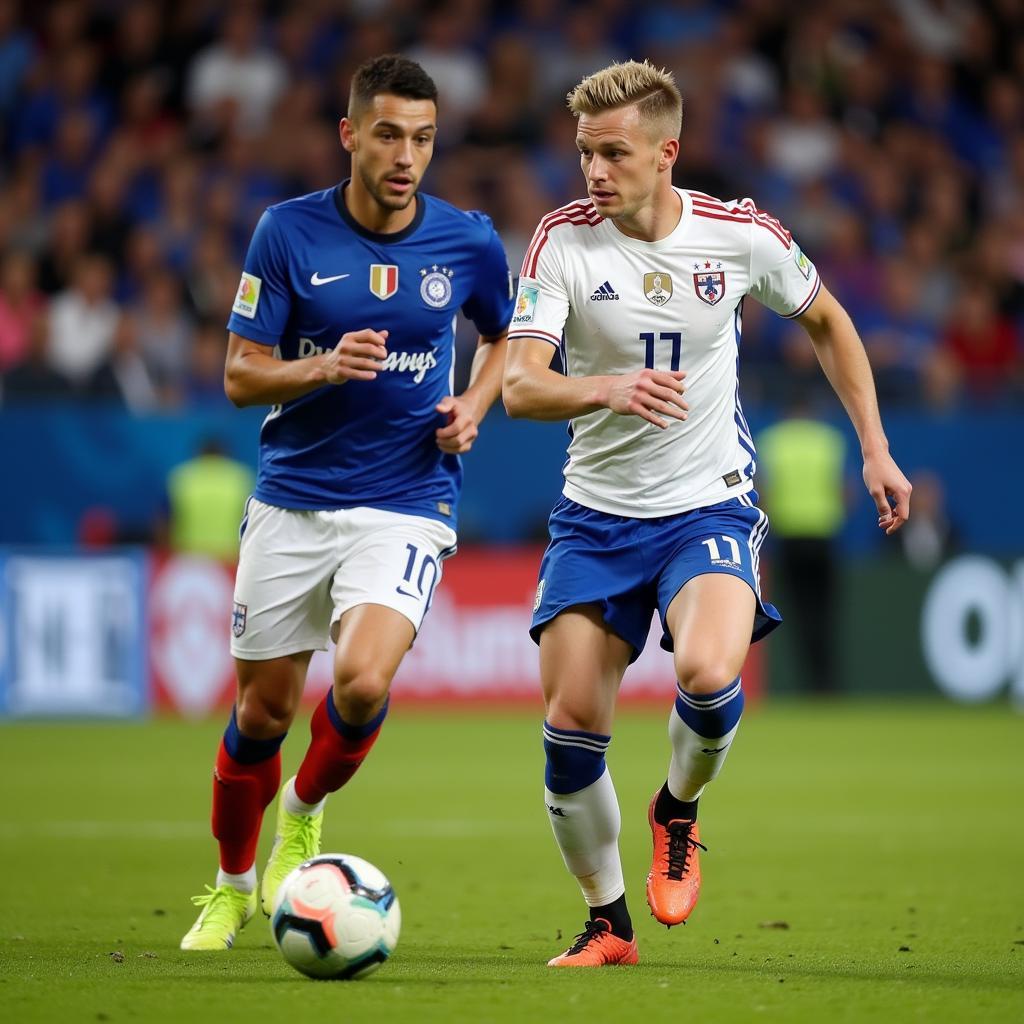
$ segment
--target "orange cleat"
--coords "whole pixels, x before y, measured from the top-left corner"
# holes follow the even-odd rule
[[[638,963],[638,951],[635,936],[628,941],[613,935],[609,922],[602,918],[586,922],[584,931],[575,937],[574,942],[566,952],[548,961],[548,967],[598,967],[614,965],[633,965]]]
[[[657,793],[649,806],[649,821],[653,837],[653,859],[646,886],[648,904],[654,917],[668,927],[685,922],[697,902],[701,880],[698,849],[707,850],[699,841],[699,830],[695,820],[676,819],[663,826],[654,820],[654,812]]]

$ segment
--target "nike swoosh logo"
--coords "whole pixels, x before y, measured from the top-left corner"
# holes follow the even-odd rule
[[[396,586],[396,591],[398,594],[412,598],[417,598],[419,595],[410,592],[405,590],[400,586]]]
[[[327,277],[320,277],[317,271],[310,277],[310,283],[314,286],[318,286],[344,279],[350,276],[350,274],[344,274]]]

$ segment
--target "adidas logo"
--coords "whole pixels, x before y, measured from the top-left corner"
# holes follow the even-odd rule
[[[608,281],[606,281],[596,289],[590,297],[592,301],[609,300],[619,300],[619,296],[615,291]]]

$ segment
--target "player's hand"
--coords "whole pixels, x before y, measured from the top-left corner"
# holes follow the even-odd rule
[[[436,441],[439,448],[447,454],[463,454],[469,451],[478,434],[478,411],[473,403],[462,397],[446,396],[435,408],[438,413],[447,416],[447,424],[436,431]]]
[[[326,382],[330,384],[342,384],[350,380],[368,381],[375,379],[387,355],[386,342],[388,335],[388,330],[377,331],[364,329],[344,334],[334,349],[325,354],[323,368]]]
[[[888,535],[895,533],[909,518],[912,486],[891,457],[886,451],[864,457],[863,478],[866,486],[877,507],[879,517],[878,526]]]
[[[621,415],[637,415],[663,430],[669,426],[667,419],[686,420],[688,412],[688,405],[683,398],[685,371],[660,371],[646,369],[611,378],[606,403],[610,410]]]

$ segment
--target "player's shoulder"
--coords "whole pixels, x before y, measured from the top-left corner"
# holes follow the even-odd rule
[[[597,211],[592,200],[582,197],[547,213],[540,221],[535,232],[535,239],[543,235],[559,235],[564,238],[570,236],[577,230],[586,231],[600,225],[604,219]]]
[[[485,246],[496,232],[490,217],[480,210],[464,210],[434,195],[421,192],[417,195],[425,204],[425,219],[429,217],[434,226],[444,231],[458,232],[464,240],[476,241]]]
[[[332,186],[328,188],[286,199],[271,205],[266,209],[276,215],[300,215],[311,212],[319,212],[325,208],[330,209],[334,207],[334,194],[337,186]]]
[[[792,235],[773,215],[758,207],[755,201],[749,197],[724,200],[696,190],[686,190],[691,202],[692,215],[705,223],[705,227],[710,229],[716,226],[729,231],[729,225],[737,225],[755,237],[771,237],[788,250],[792,244]],[[760,232],[765,232],[767,236],[761,236]]]

